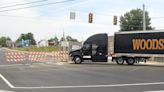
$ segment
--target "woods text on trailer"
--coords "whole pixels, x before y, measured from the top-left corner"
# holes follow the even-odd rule
[[[74,51],[71,51],[70,54],[71,59],[76,63],[80,63],[84,61],[85,60],[92,60],[92,62],[107,62],[108,60],[108,56],[111,56],[113,61],[116,61],[118,65],[119,64],[124,64],[125,62],[129,65],[133,65],[134,63],[142,60],[146,61],[149,58],[153,56],[157,56],[156,57],[164,55],[164,31],[156,31],[152,30],[154,31],[138,31],[132,32],[134,31],[128,32],[116,32],[114,36],[112,37],[113,36],[108,37],[108,35],[104,33],[105,34],[97,34],[90,37],[85,41],[82,48],[78,50]]]

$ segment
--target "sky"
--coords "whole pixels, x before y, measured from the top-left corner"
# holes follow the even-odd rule
[[[31,32],[35,35],[34,36],[37,41],[45,39],[49,39],[55,36],[59,37],[58,38],[62,37],[64,31],[65,35],[69,35],[79,40],[79,41],[87,39],[90,36],[94,34],[101,33],[107,33],[108,35],[112,35],[119,30],[119,24],[116,26],[113,25],[113,17],[114,15],[118,16],[118,17],[131,10],[131,9],[142,8],[143,3],[145,4],[145,8],[149,13],[150,18],[151,16],[151,26],[157,28],[155,29],[160,30],[164,29],[163,22],[164,24],[164,9],[163,5],[164,1],[162,0],[69,0],[71,1],[65,0],[1,0],[0,3],[0,36],[8,36],[14,41],[19,37],[21,33],[26,33]],[[88,23],[88,15],[90,12],[93,13],[93,23]],[[70,20],[70,13],[71,11],[75,12],[76,16],[75,20]],[[33,7],[34,6],[38,5],[42,5],[43,4],[48,4],[43,6]],[[64,1],[69,1],[67,2],[62,2]],[[31,2],[35,2],[36,3],[31,3]],[[31,8],[26,8],[29,7]],[[22,8],[24,9],[19,9]]]

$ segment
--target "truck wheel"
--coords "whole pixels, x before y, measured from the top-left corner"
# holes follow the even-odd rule
[[[116,63],[120,65],[123,65],[124,63],[124,59],[120,57],[118,58],[116,58]]]
[[[136,61],[132,58],[128,58],[126,61],[128,65],[133,65],[135,62]]]
[[[75,56],[73,60],[75,63],[76,64],[81,64],[82,62],[82,58],[78,56]]]

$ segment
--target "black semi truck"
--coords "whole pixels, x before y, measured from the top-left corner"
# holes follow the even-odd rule
[[[125,61],[128,65],[132,65],[137,62],[141,61],[145,61],[151,57],[156,56],[156,57],[160,57],[164,56],[164,31],[158,31],[152,30],[154,31],[138,31],[132,32],[134,31],[128,32],[117,32],[113,35],[115,36],[108,36],[106,33],[96,34],[88,38],[83,44],[82,48],[77,50],[71,51],[70,50],[69,55],[73,61],[77,64],[80,64],[86,60],[90,60],[93,62],[108,62],[108,57],[112,57],[112,60],[118,62],[116,63],[121,65],[125,63]]]

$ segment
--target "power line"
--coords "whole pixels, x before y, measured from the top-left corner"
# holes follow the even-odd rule
[[[38,3],[47,1],[49,0],[40,0],[38,1],[29,2],[25,3],[22,3],[10,5],[0,7],[0,9],[2,9],[7,8],[20,6],[25,5],[36,3]]]
[[[108,16],[114,16],[116,14],[105,14],[98,12],[91,12],[95,15]],[[164,16],[159,16],[161,17],[149,17],[152,19],[159,19],[164,18]],[[88,15],[89,12],[77,11],[74,12],[86,14]],[[138,17],[135,19],[131,19],[134,20],[142,20],[144,18],[142,17]],[[116,15],[117,17],[121,17],[121,15]]]
[[[12,2],[0,3],[0,5],[6,5],[18,3],[22,3],[22,1],[14,1],[16,2]]]
[[[40,21],[42,20],[37,20],[38,17],[29,17],[21,16],[7,15],[0,15],[1,16],[9,17],[20,18],[27,19],[25,20],[31,19],[36,21]],[[111,24],[108,25],[108,23],[92,23],[94,24],[108,26],[114,26]],[[120,26],[133,27],[137,27],[142,28],[143,26],[129,25],[122,25]],[[78,23],[84,23],[88,24],[88,22],[76,21]],[[62,21],[69,22],[68,20],[60,20]],[[42,21],[47,21],[47,22],[52,20],[44,20]],[[55,18],[54,20],[56,20]]]
[[[0,12],[12,11],[24,9],[29,8],[38,7],[48,5],[54,4],[63,3],[74,1],[76,0],[63,0],[65,1],[61,1],[52,3],[43,4],[30,6],[18,8],[11,9],[1,10]]]
[[[56,19],[50,20],[43,20],[45,19],[42,20],[37,17],[38,16],[34,17],[30,17],[22,16],[8,15],[0,15],[0,16],[7,17],[20,18],[21,18],[25,20],[40,21],[49,22],[57,20],[59,21],[68,22],[72,22],[68,20],[62,20],[64,19],[60,20]],[[96,25],[108,26],[112,26],[112,24],[104,23],[92,23]],[[81,23],[88,24],[88,22],[80,21],[75,21],[75,23]],[[40,20],[38,20],[38,19],[39,19]]]
[[[54,15],[54,14],[51,13],[55,13],[60,11],[60,12],[64,12],[62,10],[65,10],[67,8],[73,7],[78,5],[80,5],[85,3],[89,1],[83,1],[75,4],[71,4],[72,5],[66,6],[67,7],[57,8],[57,10],[54,11],[53,9],[52,11],[45,11],[45,10],[37,9],[38,12],[40,12],[41,15],[43,13],[44,14],[44,13],[48,13],[52,15]],[[56,15],[56,14],[55,15]]]
[[[33,19],[37,20],[38,18],[38,16],[34,17],[30,17],[22,16],[8,15],[0,15],[0,16],[9,17],[21,18],[26,19]],[[140,25],[142,26],[132,25],[122,25],[120,26],[129,27],[135,27],[142,28],[144,26]],[[108,25],[108,24],[109,23],[93,23],[95,24],[104,25]],[[164,17],[152,17],[155,18],[164,18]],[[81,22],[83,21],[79,21],[77,22]],[[113,24],[109,24],[110,25],[111,25]],[[65,21],[64,19],[63,21]],[[160,23],[161,23],[161,22],[160,21]]]
[[[0,16],[7,17],[12,17],[17,18],[21,18],[28,19],[26,18],[31,19],[35,19],[39,17],[31,17],[21,16],[9,15],[0,15]]]
[[[114,13],[113,15],[111,14],[106,14],[95,12],[91,12],[95,15],[99,15],[106,16],[114,16]],[[76,11],[74,12],[86,14],[88,15],[88,12],[79,11]]]
[[[60,20],[56,19],[50,20],[43,20],[45,19],[41,20],[40,19],[38,20],[38,17],[30,17],[20,16],[6,15],[0,15],[1,16],[8,17],[21,18],[25,20],[40,21],[45,22],[45,23],[48,22],[54,22],[54,20],[56,20],[68,23],[71,21],[65,20]],[[113,26],[113,24],[105,23],[94,23],[92,24],[103,26],[109,26],[107,27],[112,26]],[[141,26],[133,25],[120,25],[118,26],[131,27],[143,28],[142,24]],[[75,23],[79,23],[88,24],[88,22],[80,21],[75,21]],[[34,23],[33,21],[32,23]],[[160,23],[161,23],[161,22],[160,21]],[[162,26],[161,25],[161,27],[162,27]]]

